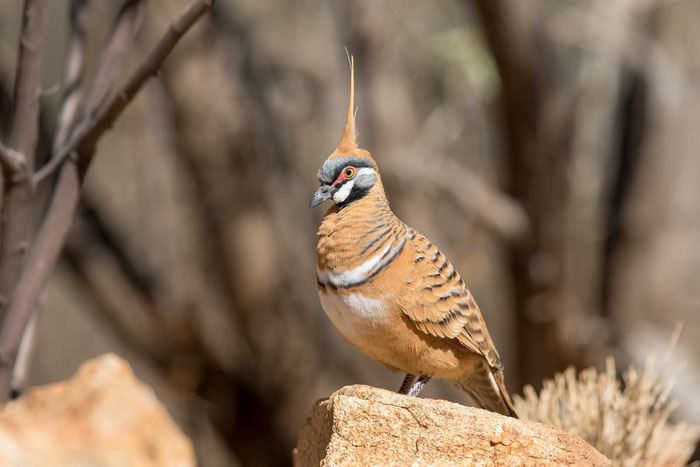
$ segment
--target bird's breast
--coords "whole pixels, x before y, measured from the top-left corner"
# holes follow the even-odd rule
[[[319,229],[317,273],[317,283],[321,302],[324,310],[334,325],[346,339],[370,355],[375,355],[374,348],[385,342],[391,330],[391,323],[401,319],[401,313],[396,298],[403,288],[398,264],[405,247],[415,236],[415,232],[399,221],[390,210],[385,200],[366,197],[343,209],[331,209],[327,212]]]
[[[392,317],[388,297],[382,295],[371,297],[358,292],[342,293],[324,289],[319,290],[320,301],[324,310],[334,325],[344,337],[359,347],[362,347],[363,340],[368,337],[368,330],[374,330],[391,321]]]

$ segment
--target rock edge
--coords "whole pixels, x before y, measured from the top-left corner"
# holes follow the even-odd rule
[[[341,388],[327,399],[316,402],[299,434],[298,443],[293,454],[294,466],[359,464],[364,465],[422,465],[431,464],[492,465],[612,465],[611,461],[579,437],[562,431],[552,426],[507,417],[494,413],[445,401],[411,397],[367,386],[357,385]]]

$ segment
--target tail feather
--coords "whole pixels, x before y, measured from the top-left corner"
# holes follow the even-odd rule
[[[479,407],[491,411],[516,418],[518,417],[506,388],[502,371],[497,369],[491,368],[485,364],[466,379],[460,382],[459,385],[471,398]]]

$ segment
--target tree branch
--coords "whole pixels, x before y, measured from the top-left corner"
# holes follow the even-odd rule
[[[112,125],[116,119],[131,101],[148,79],[155,76],[164,61],[184,34],[213,4],[215,0],[196,0],[191,3],[177,20],[171,26],[134,72],[120,91],[110,98],[104,109],[93,119],[86,122],[86,129],[79,142],[76,146],[81,168],[86,168],[89,163],[98,140]]]
[[[86,118],[92,117],[106,97],[113,83],[117,68],[124,54],[128,50],[132,43],[133,36],[137,28],[142,10],[143,0],[126,0],[115,19],[110,33],[101,51],[97,67],[83,110]],[[44,179],[52,174],[73,152],[61,152],[67,142],[69,131],[73,129],[72,120],[64,138],[57,138],[54,145],[52,158],[33,176],[33,185],[37,185]],[[77,115],[79,100],[76,100],[75,111]]]
[[[8,146],[25,155],[28,168],[32,170],[34,162],[34,152],[38,136],[39,101],[41,86],[41,63],[44,35],[46,0],[26,0],[24,4],[22,29],[20,37],[19,52],[15,78],[13,105],[14,109],[11,120],[11,127]]]
[[[0,141],[0,165],[2,165],[2,171],[5,176],[9,176],[11,181],[19,181],[24,176],[26,176],[26,163],[24,155],[13,149],[6,146]]]
[[[64,72],[64,93],[60,110],[57,119],[57,127],[53,143],[53,151],[56,151],[67,142],[69,135],[77,116],[82,96],[81,84],[84,67],[85,35],[85,25],[87,0],[72,0],[70,13],[71,21],[71,34]]]
[[[54,151],[67,141],[72,127],[78,114],[82,94],[80,86],[84,69],[85,33],[85,25],[87,0],[71,0],[70,13],[71,26],[68,50],[65,61],[63,85],[63,97],[57,119],[56,129],[54,135],[53,145]],[[23,333],[12,378],[12,391],[15,392],[23,388],[29,368],[29,364],[33,351],[36,334],[36,315],[35,313]]]
[[[116,72],[125,52],[132,46],[134,35],[139,26],[144,4],[144,0],[127,0],[123,5],[115,20],[108,40],[104,46],[99,59],[98,65],[85,106],[85,115],[93,115],[95,111],[108,94],[112,86]]]
[[[0,335],[0,399],[6,400],[9,392],[10,379],[22,334],[34,312],[38,298],[50,272],[59,255],[78,203],[81,179],[91,160],[97,141],[112,124],[149,78],[155,74],[180,39],[213,4],[213,0],[194,0],[170,27],[133,73],[122,90],[109,100],[104,109],[93,119],[89,119],[79,126],[71,140],[61,152],[63,159],[75,151],[79,156],[79,162],[69,161],[61,166],[55,192],[16,291]]]
[[[44,19],[47,0],[25,0],[18,58],[15,76],[14,99],[14,109],[11,119],[8,146],[24,156],[24,163],[27,175],[24,182],[29,182],[33,170],[38,133],[38,125],[42,50],[44,38]],[[0,319],[4,318],[6,309],[24,264],[27,246],[31,232],[31,210],[33,206],[30,183],[11,183],[5,188],[3,179],[0,190],[6,197],[1,207],[3,223],[1,228],[0,259]]]

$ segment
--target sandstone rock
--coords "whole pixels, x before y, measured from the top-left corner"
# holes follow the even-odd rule
[[[0,465],[5,466],[167,466],[192,466],[196,464],[192,444],[175,423],[149,387],[137,380],[127,362],[113,354],[107,354],[83,364],[72,379],[30,390],[26,395],[8,404],[0,413]]]
[[[389,391],[359,385],[341,388],[329,398],[316,403],[300,432],[293,458],[295,466],[332,465],[441,465],[447,464],[468,465],[612,465],[609,460],[580,438],[547,425],[515,419],[482,410],[444,401],[404,396]]]

